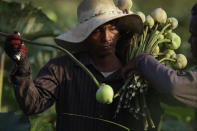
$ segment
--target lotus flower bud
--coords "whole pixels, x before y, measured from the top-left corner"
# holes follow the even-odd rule
[[[118,0],[117,5],[118,8],[124,12],[129,13],[129,14],[132,13],[131,10],[132,4],[133,6],[132,0]]]
[[[151,15],[155,21],[161,24],[165,24],[167,19],[167,15],[165,11],[161,8],[156,8],[158,9],[153,10],[151,14]]]
[[[146,25],[151,29],[154,25],[154,19],[150,16],[152,15],[149,15],[146,17],[145,24]]]
[[[165,35],[169,33],[172,33],[172,29],[168,29],[164,32],[164,36]]]
[[[172,32],[171,33],[167,33],[165,37],[167,39],[171,40],[171,42],[167,43],[165,43],[165,46],[169,49],[170,49],[174,50],[179,48],[181,44],[181,39],[176,33]]]
[[[161,35],[158,34],[161,32],[157,30],[155,33],[155,34],[159,35],[159,36],[158,35],[158,40],[164,39],[164,35],[163,34],[159,34]]]
[[[175,59],[176,58],[176,54],[174,50],[168,49],[164,51],[165,56],[166,58],[170,58]]]
[[[171,17],[167,19],[167,22],[171,24],[172,29],[173,29],[177,28],[178,24],[178,20],[176,18],[172,17]]]
[[[145,22],[146,18],[145,19],[145,14],[143,12],[139,11],[135,13],[138,15],[139,15],[142,20],[143,24]]]
[[[183,69],[187,66],[187,58],[182,54],[177,54],[176,57],[176,61],[173,65],[174,70],[175,69],[180,69],[178,70]]]
[[[154,48],[152,55],[153,54],[154,57],[157,57],[160,51],[160,49],[158,45]]]
[[[114,92],[111,86],[110,86],[106,84],[103,83],[99,86],[101,87],[97,90],[96,95],[96,100],[101,103],[105,104],[109,104],[112,103],[114,94]]]

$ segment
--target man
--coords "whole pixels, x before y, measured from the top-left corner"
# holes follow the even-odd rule
[[[133,69],[134,67],[139,71],[140,71],[145,78],[149,81],[152,86],[160,92],[163,93],[168,93],[172,95],[174,97],[181,102],[193,107],[197,108],[197,70],[196,68],[192,70],[185,72],[181,73],[170,68],[165,67],[165,66],[160,63],[150,55],[145,53],[143,53],[136,57],[132,64],[131,63]],[[189,39],[189,43],[191,44],[191,52],[193,57],[197,60],[197,4],[195,4],[192,9],[191,12],[191,16],[189,30],[191,34],[191,35]]]
[[[117,117],[117,119],[113,119],[116,107],[117,106],[116,101],[110,105],[101,104],[96,101],[96,95],[97,87],[95,84],[85,71],[80,68],[72,59],[67,56],[62,56],[51,60],[42,68],[33,82],[31,75],[31,70],[25,52],[27,51],[24,43],[20,41],[21,37],[18,35],[14,34],[7,37],[5,45],[5,51],[16,63],[15,67],[11,74],[11,80],[14,85],[14,89],[17,100],[21,108],[26,115],[36,114],[44,111],[55,103],[56,103],[56,110],[57,116],[56,131],[108,131],[123,130],[120,127],[103,122],[82,117],[77,117],[72,115],[68,115],[67,113],[100,118],[117,122],[137,131],[143,130],[143,124],[141,120],[137,120],[131,117],[133,115],[128,115],[128,112],[122,111],[120,113]],[[123,80],[121,76],[121,68],[123,67],[123,63],[118,56],[121,54],[121,50],[116,50],[116,46],[119,44],[124,44],[121,39],[125,39],[127,35],[142,32],[143,26],[142,22],[139,16],[132,14],[125,14],[117,10],[112,0],[83,0],[78,8],[78,24],[75,28],[56,38],[57,44],[71,51],[79,52],[75,54],[76,58],[84,64],[94,75],[99,82],[109,84],[113,89],[115,93],[120,89],[123,83]],[[159,121],[159,116],[156,117]]]

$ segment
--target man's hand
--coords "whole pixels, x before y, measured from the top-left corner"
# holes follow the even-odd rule
[[[134,59],[132,60],[131,60],[123,67],[121,71],[123,79],[127,79],[128,77],[129,76],[134,73],[138,73],[137,72],[135,65],[135,59]]]
[[[7,55],[13,60],[18,63],[23,62],[26,58],[26,54],[24,54],[28,51],[27,50],[23,41],[21,41],[21,37],[19,33],[14,33],[16,34],[11,34],[7,36],[4,47],[4,49]]]

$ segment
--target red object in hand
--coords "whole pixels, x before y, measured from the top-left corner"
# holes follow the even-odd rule
[[[26,59],[26,55],[25,53],[27,52],[27,48],[26,48],[24,43],[21,39],[21,37],[19,33],[14,33],[16,34],[12,34],[8,35],[6,40],[5,43],[4,47],[5,51],[10,58],[17,62],[21,62],[25,60]]]
[[[28,52],[27,51],[27,50],[23,41],[21,41],[21,36],[18,34],[12,34],[7,36],[6,44],[10,44],[8,45],[12,46],[12,48],[19,52],[24,53]]]

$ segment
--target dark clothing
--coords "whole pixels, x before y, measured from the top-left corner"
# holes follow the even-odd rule
[[[190,71],[182,71],[182,72],[174,70],[165,66],[157,61],[154,57],[148,54],[144,54],[144,53],[138,56],[135,61],[136,67],[148,81],[149,81],[152,86],[160,92],[163,93],[170,94],[178,100],[188,105],[193,107],[197,107],[197,68],[194,69]]]
[[[37,76],[34,81],[32,81],[31,70],[28,63],[26,63],[16,66],[15,70],[11,73],[11,79],[14,85],[14,88],[17,99],[24,113],[28,115],[42,112],[48,108],[56,101],[56,107],[57,119],[56,130],[59,131],[119,131],[124,130],[117,126],[106,123],[101,121],[88,119],[86,118],[70,116],[63,113],[70,113],[74,114],[91,116],[113,121],[124,125],[130,127],[131,131],[143,131],[143,124],[142,120],[137,120],[127,113],[129,112],[123,110],[118,116],[117,119],[113,119],[113,118],[117,104],[117,100],[116,98],[112,104],[101,104],[96,101],[96,95],[97,87],[93,81],[86,72],[79,67],[79,66],[66,56],[62,56],[51,60],[42,68]],[[97,70],[87,53],[76,54],[77,59],[81,61],[94,75],[100,83],[105,83],[111,85],[115,93],[120,89],[123,84],[123,79],[122,79],[120,70],[118,70],[106,78]],[[150,104],[153,114],[153,119],[157,126],[160,119],[161,110],[159,106],[159,98],[155,98],[159,95],[153,91],[149,95],[149,103],[153,105],[152,107]],[[155,109],[159,111],[158,113],[155,113]]]
[[[179,101],[193,107],[197,108],[197,73],[197,68],[194,69],[189,71],[184,71],[180,72],[167,67],[160,63],[152,56],[148,54],[142,53],[136,58],[135,62],[135,66],[151,84],[155,89],[162,93],[170,94]],[[195,131],[197,131],[197,126],[195,121],[194,130]],[[196,108],[195,118],[197,122],[197,109]]]

